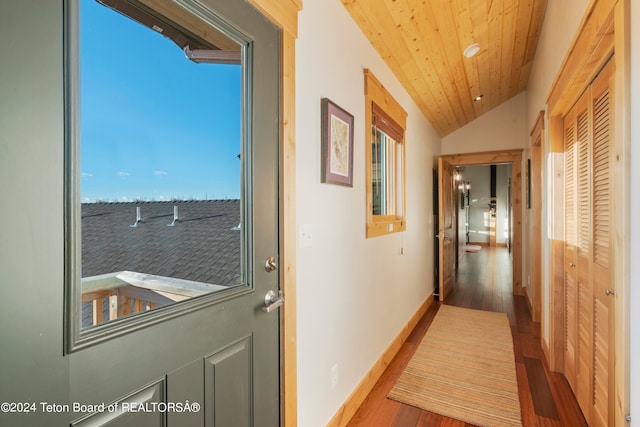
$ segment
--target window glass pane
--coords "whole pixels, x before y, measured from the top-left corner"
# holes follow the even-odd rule
[[[384,203],[385,197],[384,193],[385,189],[385,174],[384,167],[385,163],[383,157],[385,152],[383,140],[384,134],[378,130],[374,125],[372,129],[372,202],[373,215],[383,215],[385,208]]]
[[[403,169],[404,161],[403,155],[404,151],[401,143],[396,143],[395,146],[396,159],[395,166],[395,183],[397,195],[394,199],[395,203],[395,215],[404,216],[403,207],[404,193],[403,195],[404,187],[404,173]]]
[[[243,198],[241,126],[242,85],[241,46],[211,28],[217,40],[225,39],[225,50],[219,49],[203,35],[173,26],[167,20],[123,2],[111,2],[121,9],[119,13],[91,0],[81,0],[80,18],[80,179],[82,270],[82,329],[246,283],[243,261],[245,231],[241,225]]]
[[[375,126],[372,126],[372,202],[373,215],[396,215],[398,211],[397,206],[398,197],[402,195],[402,182],[401,178],[402,156],[402,145],[384,132]]]

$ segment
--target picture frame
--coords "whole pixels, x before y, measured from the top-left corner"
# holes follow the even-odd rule
[[[321,98],[321,182],[335,184],[349,187],[353,187],[353,152],[354,116],[349,113],[327,98]]]

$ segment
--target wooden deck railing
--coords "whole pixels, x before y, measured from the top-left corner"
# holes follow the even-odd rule
[[[82,304],[91,303],[93,315],[92,325],[96,326],[103,323],[171,304],[227,288],[228,287],[186,280],[126,271],[120,272],[86,278],[82,278]],[[108,310],[104,307],[107,298]],[[83,328],[89,326],[83,324]]]

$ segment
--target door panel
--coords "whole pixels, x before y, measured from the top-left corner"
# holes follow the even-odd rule
[[[576,396],[580,404],[585,408],[589,407],[592,391],[592,357],[593,352],[592,319],[592,295],[591,270],[589,261],[591,250],[591,229],[590,190],[591,186],[590,173],[590,153],[591,137],[589,129],[590,117],[588,91],[576,104],[576,165],[576,196],[577,200],[576,207],[577,245],[576,249],[577,307],[577,344],[576,367]]]
[[[453,290],[454,280],[455,254],[456,249],[455,240],[455,231],[454,182],[454,170],[451,164],[441,157],[438,159],[439,193],[439,230],[438,234],[439,238],[439,295],[440,301],[444,301],[447,296]]]
[[[612,59],[592,84],[593,132],[593,214],[592,231],[593,251],[592,255],[593,281],[593,308],[594,312],[593,325],[594,344],[593,389],[591,412],[591,424],[595,426],[609,426],[615,424],[614,411],[614,331],[615,319],[614,300],[616,288],[611,268],[612,262],[612,241],[610,208],[611,182],[610,178],[611,160],[611,150],[613,134],[613,97],[614,63]]]
[[[232,154],[226,161],[236,166],[240,163],[241,188],[239,221],[234,219],[234,232],[242,233],[244,247],[236,256],[241,258],[241,283],[167,307],[163,307],[82,331],[80,337],[91,337],[94,329],[102,338],[76,347],[71,346],[69,361],[70,401],[91,404],[125,402],[129,400],[164,403],[166,409],[176,404],[197,404],[199,409],[193,413],[158,409],[157,404],[151,412],[124,412],[109,421],[113,425],[238,426],[278,426],[280,419],[279,311],[275,310],[269,313],[263,311],[266,292],[279,290],[279,273],[267,271],[264,261],[269,257],[279,260],[278,204],[280,36],[279,30],[245,2],[179,0],[165,9],[152,12],[164,22],[178,22],[196,36],[207,37],[207,26],[216,26],[243,45],[242,88],[241,152]],[[176,233],[220,215],[214,213],[189,219],[187,210],[181,207],[176,226],[156,228]],[[94,414],[74,413],[69,415],[80,426],[109,415],[98,411]],[[151,221],[163,213],[143,220],[138,228],[125,228],[130,234],[150,230]],[[210,264],[224,261],[223,255],[215,255],[189,272],[196,274]],[[163,6],[163,2],[145,1],[143,9]],[[204,245],[199,251],[212,251],[212,247]],[[151,291],[167,295],[165,288]],[[78,268],[78,264],[67,260],[71,268]],[[186,287],[185,282],[172,282]],[[143,286],[136,282],[130,286]]]
[[[114,410],[101,408],[92,414],[77,421],[71,423],[72,426],[84,427],[110,425],[110,426],[137,427],[160,427],[165,425],[165,421],[164,413],[160,411],[146,411],[141,409],[146,408],[155,408],[165,403],[164,393],[165,385],[165,381],[159,381],[120,399],[109,403],[108,407]]]
[[[251,426],[251,380],[253,376],[251,362],[253,358],[251,342],[251,337],[246,337],[238,342],[231,344],[205,359],[205,405],[207,409],[205,426]]]
[[[568,381],[575,393],[576,387],[577,323],[577,276],[576,272],[577,258],[576,213],[577,209],[576,204],[576,143],[575,112],[573,109],[565,119],[565,203],[565,228],[564,271],[565,281],[564,291],[565,319],[565,344],[564,348],[565,372]]]
[[[205,402],[205,391],[202,359],[196,359],[196,360],[172,372],[167,375],[167,402]],[[204,411],[186,411],[182,412],[171,412],[167,413],[167,425],[204,425]],[[205,407],[209,406],[205,404]]]
[[[609,349],[611,345],[609,341],[613,331],[609,331],[610,315],[610,311],[606,299],[596,297],[594,307],[594,387],[592,407],[592,425],[599,426],[605,426],[612,425],[613,409],[609,396],[612,396],[613,390],[611,386],[613,373],[611,356]]]
[[[577,350],[576,340],[577,332],[576,328],[577,322],[575,321],[576,315],[576,293],[575,275],[569,270],[565,272],[565,295],[564,299],[565,307],[565,347],[564,345],[565,374],[570,385],[575,393],[576,372],[575,361]],[[566,256],[567,251],[564,252]]]
[[[600,426],[614,425],[613,336],[615,316],[613,304],[615,293],[612,275],[609,267],[611,263],[610,200],[611,191],[609,173],[611,161],[610,150],[613,126],[612,91],[613,61],[609,62],[564,119],[565,135],[565,340],[564,368],[567,378],[589,425]]]

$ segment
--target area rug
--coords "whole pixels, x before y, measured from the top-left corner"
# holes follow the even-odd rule
[[[482,426],[522,426],[512,337],[507,314],[482,311],[442,305],[432,322],[426,334],[406,368],[388,395],[392,399],[471,424]]]

